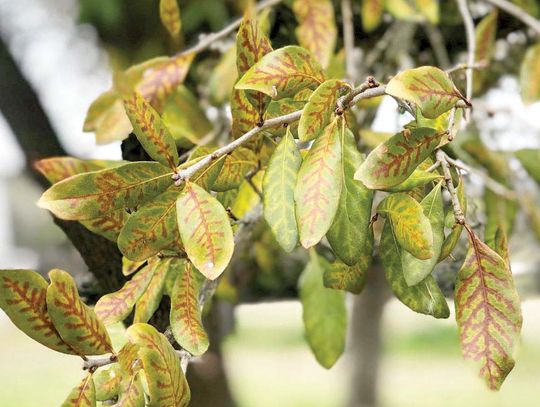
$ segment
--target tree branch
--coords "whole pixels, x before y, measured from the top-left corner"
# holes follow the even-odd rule
[[[176,56],[184,56],[190,54],[195,54],[200,52],[208,48],[211,44],[220,39],[232,33],[241,24],[243,17],[239,17],[221,30],[217,32],[204,35],[201,35],[199,42],[192,46],[176,54]],[[257,4],[256,11],[260,11],[264,9],[275,5],[281,2],[281,0],[266,0]]]
[[[303,109],[281,116],[267,120],[261,125],[252,129],[237,139],[206,156],[195,163],[185,168],[179,170],[173,176],[176,185],[179,186],[199,171],[214,161],[225,155],[230,153],[245,143],[264,130],[292,123],[300,119]],[[367,81],[340,99],[337,104],[337,108],[346,109],[363,99],[384,95],[386,87],[377,83],[370,77]]]
[[[454,186],[446,154],[442,150],[438,149],[436,153],[436,157],[443,171],[445,183],[448,191],[450,193],[453,210],[456,223],[461,225],[465,225],[465,217],[460,204],[455,186]]]
[[[486,2],[494,6],[495,6],[511,15],[520,20],[529,27],[536,32],[537,35],[540,35],[540,21],[529,14],[521,8],[510,2],[506,0],[483,0]]]
[[[351,0],[342,0],[341,5],[343,29],[343,37],[345,54],[346,76],[349,81],[354,81],[355,77],[354,50],[354,31],[353,14],[352,9]]]

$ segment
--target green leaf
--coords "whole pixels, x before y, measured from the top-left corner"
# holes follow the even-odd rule
[[[333,54],[337,37],[337,31],[335,22],[333,5],[331,0],[294,0],[292,5],[293,11],[298,21],[299,25],[296,30],[296,36],[301,46],[311,51],[323,68],[328,67],[330,59]]]
[[[108,368],[100,369],[93,375],[93,379],[95,387],[97,401],[104,401],[112,399],[117,396],[119,392],[121,379],[121,375],[120,368],[118,364],[113,364]]]
[[[362,7],[361,12],[362,26],[364,31],[369,33],[375,30],[381,23],[384,11],[384,6],[385,0],[362,0]]]
[[[265,113],[264,120],[266,120],[291,113],[304,108],[306,101],[295,100],[294,98],[283,98],[281,99],[271,101]],[[290,129],[292,135],[296,137],[298,130],[299,123],[296,121],[289,124],[286,128],[282,125],[273,128],[269,128],[268,131],[272,136],[282,136],[286,133],[286,129]]]
[[[251,150],[247,148],[241,147],[236,149],[225,157],[222,168],[218,176],[212,186],[212,190],[221,192],[236,188],[241,184],[247,174],[257,169],[258,161],[257,155]]]
[[[178,232],[176,210],[176,201],[181,192],[178,187],[173,187],[158,196],[131,215],[122,230],[118,238],[118,246],[123,255],[133,261],[140,261],[145,260],[158,253],[162,250],[180,242],[180,237]]]
[[[146,261],[132,261],[127,258],[124,255],[122,258],[122,273],[124,276],[128,276],[132,274],[141,269],[142,266],[146,264]]]
[[[119,393],[118,402],[113,406],[118,407],[145,407],[145,399],[144,390],[141,378],[141,374],[138,372],[130,376],[125,374],[120,385],[120,389]]]
[[[494,9],[491,13],[487,14],[477,25],[475,31],[476,46],[475,49],[475,61],[489,65],[491,61],[495,48],[495,44],[497,25],[498,10]],[[485,69],[473,70],[473,89],[475,94],[479,93],[482,89],[485,81],[488,75],[489,71]]]
[[[387,217],[392,228],[395,238],[401,247],[419,259],[425,260],[433,257],[433,235],[429,219],[424,213],[423,207],[414,199],[404,193],[396,193],[388,196],[378,205],[377,212]]]
[[[134,323],[144,322],[143,323],[148,322],[158,308],[162,298],[168,273],[171,268],[171,263],[173,263],[180,260],[174,257],[167,257],[158,260],[154,267],[154,272],[151,280],[147,288],[137,301],[134,318]]]
[[[453,212],[449,212],[453,220],[454,224],[450,233],[446,237],[444,241],[438,261],[440,262],[447,258],[452,252],[458,243],[461,236],[463,230],[463,226],[455,222],[454,216]],[[456,189],[459,203],[461,208],[464,215],[466,215],[467,211],[467,202],[464,189],[464,183],[462,178],[460,181]]]
[[[180,10],[178,6],[177,0],[160,0],[159,6],[160,18],[163,25],[174,39],[178,39],[180,34],[181,24],[180,14]]]
[[[303,318],[307,341],[318,362],[324,367],[328,369],[334,365],[344,351],[347,326],[347,314],[344,293],[324,287],[323,282],[323,275],[331,266],[313,250],[310,253],[310,260],[306,266],[299,280],[299,293],[303,308]]]
[[[96,398],[94,382],[90,372],[80,383],[80,384],[71,391],[67,398],[63,403],[61,407],[96,407]]]
[[[134,344],[139,346],[138,355],[142,363],[148,385],[150,400],[148,404],[149,407],[183,407],[187,406],[190,400],[190,391],[186,380],[181,368],[178,357],[174,349],[165,336],[149,325],[139,323],[130,326],[126,332],[129,341]]]
[[[136,273],[132,279],[125,283],[121,289],[115,292],[102,296],[97,302],[94,310],[97,315],[105,325],[110,325],[124,320],[131,312],[135,304],[147,288],[153,276],[156,263],[154,262],[146,266]]]
[[[235,86],[236,89],[255,90],[262,92],[274,98],[290,97],[299,91],[306,88],[315,89],[318,85],[324,81],[324,75],[320,66],[309,51],[297,46],[287,46],[267,54],[257,63],[248,70],[240,79]]]
[[[386,88],[386,93],[391,96],[409,101],[416,104],[426,118],[435,118],[454,107],[458,101],[462,100],[466,101],[447,74],[438,68],[430,66],[425,66],[408,70],[401,72],[391,79]]]
[[[533,17],[538,18],[540,17],[540,6],[536,0],[511,0],[512,2],[524,10]]]
[[[441,180],[443,176],[435,172],[428,172],[417,168],[406,180],[392,187],[384,189],[385,191],[392,192],[406,192],[418,187],[422,187],[432,182]]]
[[[351,88],[348,84],[342,80],[330,79],[321,84],[311,95],[308,102],[303,110],[302,115],[299,121],[298,130],[298,136],[301,141],[308,141],[316,138],[322,133],[324,129],[330,122],[335,110],[337,100],[340,95],[341,88]]]
[[[195,54],[189,54],[170,57],[160,64],[151,67],[147,69],[141,79],[134,90],[142,95],[156,110],[160,111],[167,99],[175,92],[179,85],[183,83],[187,74]]]
[[[183,270],[176,279],[171,297],[171,304],[170,321],[173,334],[176,341],[181,347],[189,352],[193,355],[201,355],[207,351],[209,344],[209,340],[202,323],[201,308],[199,300],[199,293],[201,286],[201,280],[193,268],[191,263],[187,262]]]
[[[51,211],[59,218],[69,220],[85,220],[92,219],[121,208],[131,208],[144,203],[156,196],[172,184],[171,175],[171,170],[155,162],[136,162],[123,165],[116,168],[81,174],[66,179],[54,185],[43,194],[38,202],[38,206]]]
[[[138,140],[144,149],[152,159],[164,165],[170,167],[174,170],[179,160],[178,154],[175,142],[167,127],[163,124],[159,115],[150,104],[139,94],[135,92],[131,97],[124,100],[124,105],[128,116],[133,126],[133,130]]]
[[[326,233],[332,224],[339,204],[342,185],[340,132],[336,118],[314,142],[299,170],[295,190],[296,214],[299,229],[300,241],[303,247],[308,248],[318,243]]]
[[[355,174],[354,178],[363,182],[368,188],[375,189],[384,189],[396,186],[411,176],[418,165],[424,161],[434,150],[438,146],[443,134],[444,133],[437,133],[434,129],[428,128],[418,128],[411,130],[406,129],[401,132],[396,134],[373,150],[359,168]]]
[[[529,175],[540,185],[540,149],[523,149],[517,151],[514,153],[521,163]]]
[[[46,296],[47,282],[37,273],[30,270],[0,270],[0,307],[20,330],[33,339],[51,349],[68,354],[77,354],[74,350],[65,343],[55,328],[47,311],[46,300]]]
[[[385,222],[381,236],[379,250],[381,263],[384,270],[386,278],[395,296],[404,304],[412,310],[416,312],[433,316],[436,318],[448,318],[450,313],[444,296],[433,277],[429,275],[421,282],[415,286],[409,287],[405,280],[402,265],[402,256],[403,252],[390,224],[390,222]]]
[[[47,309],[51,319],[56,329],[64,341],[75,351],[81,355],[99,355],[107,353],[113,353],[112,345],[107,331],[92,309],[87,306],[80,298],[73,278],[66,272],[58,269],[54,269],[49,272],[49,277],[52,283],[47,287],[46,297]]]
[[[479,362],[481,367],[480,374],[491,389],[498,390],[515,363],[512,357],[518,342],[522,323],[522,318],[519,299],[508,264],[496,253],[480,240],[472,231],[468,229],[470,245],[464,264],[458,274],[455,291],[456,318],[464,357]]]
[[[298,171],[302,163],[302,159],[289,129],[273,153],[263,179],[263,211],[264,217],[271,229],[277,242],[285,251],[289,253],[296,247],[298,240],[298,230],[295,213],[294,192]]]
[[[540,62],[540,43],[529,47],[523,60],[520,71],[520,77],[521,93],[524,103],[529,104],[538,101],[540,98],[540,74],[539,70]]]
[[[220,56],[218,64],[213,69],[207,83],[209,100],[212,105],[218,106],[222,106],[230,99],[232,91],[237,80],[237,46],[232,46]]]
[[[351,131],[347,129],[341,134],[341,165],[339,169],[341,176],[339,177],[342,181],[341,194],[337,211],[333,222],[326,236],[336,256],[347,265],[352,266],[358,262],[365,250],[369,234],[369,226],[373,196],[373,192],[367,188],[360,182],[353,179],[355,170],[362,162],[363,158],[356,146],[356,142]]]
[[[232,256],[234,245],[233,235],[228,216],[222,205],[209,193],[197,185],[191,182],[186,182],[184,189],[177,201],[177,218],[179,231],[188,257],[197,269],[206,277],[211,280],[216,279],[226,268]]]
[[[362,251],[360,255],[356,260],[355,264],[351,266],[338,260],[331,264],[329,268],[324,271],[324,287],[348,291],[354,294],[360,294],[364,287],[366,282],[367,271],[371,264],[373,255],[373,232],[370,227],[365,238],[365,243],[362,247]]]
[[[424,215],[428,218],[433,235],[433,256],[429,259],[425,260],[421,260],[415,257],[411,254],[407,252],[402,252],[402,265],[404,277],[406,282],[409,286],[413,286],[424,280],[426,276],[430,275],[438,261],[444,240],[444,210],[442,196],[442,184],[440,183],[420,202]]]
[[[436,0],[392,0],[384,2],[389,13],[399,20],[418,22],[428,21],[433,24],[437,24],[439,21],[439,2]]]

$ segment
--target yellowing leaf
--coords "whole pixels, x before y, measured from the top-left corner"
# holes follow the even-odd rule
[[[294,196],[294,191],[296,183],[298,171],[302,162],[302,159],[289,129],[273,153],[263,179],[263,211],[264,217],[271,229],[277,242],[286,252],[290,252],[296,247],[298,240],[298,228],[296,222]]]
[[[194,54],[179,56],[174,56],[170,58],[162,64],[153,66],[146,70],[142,78],[138,83],[135,90],[148,100],[156,110],[160,111],[162,107],[167,99],[185,79],[194,56]]]
[[[324,272],[324,283],[325,287],[335,289],[348,291],[354,294],[360,294],[364,287],[366,282],[367,271],[372,262],[374,238],[371,227],[367,232],[367,236],[364,244],[361,248],[362,250],[354,265],[350,266],[338,260],[331,264]]]
[[[379,249],[379,255],[386,278],[395,296],[404,304],[412,310],[416,312],[433,316],[436,318],[448,318],[450,313],[446,300],[444,296],[433,277],[429,275],[422,281],[414,286],[409,287],[406,282],[403,274],[402,263],[402,250],[393,229],[387,220],[383,227]]]
[[[130,216],[128,212],[123,208],[121,208],[92,219],[86,220],[81,220],[80,223],[86,228],[92,232],[102,236],[110,240],[115,242]]]
[[[180,189],[176,187],[172,188],[161,194],[131,215],[122,230],[118,238],[118,245],[120,250],[124,256],[133,261],[138,261],[145,260],[166,248],[179,243],[180,239],[176,219],[176,200],[180,193]]]
[[[172,331],[175,339],[178,344],[193,355],[202,355],[208,348],[209,344],[209,340],[202,323],[201,308],[199,301],[199,294],[201,283],[201,278],[197,275],[190,262],[187,262],[184,270],[180,273],[176,279],[171,297],[171,306],[170,319]]]
[[[247,91],[235,89],[233,89],[231,96],[232,129],[232,136],[234,139],[238,138],[250,130],[256,127],[257,123],[261,120],[259,114],[256,108],[251,104],[246,95]]]
[[[299,25],[296,31],[296,35],[301,46],[311,51],[323,68],[326,68],[334,51],[337,35],[337,31],[334,18],[334,10],[331,0],[295,0],[293,3],[293,10],[298,21]]]
[[[141,269],[142,266],[146,264],[146,261],[132,261],[127,258],[124,255],[122,258],[122,272],[124,276],[128,276],[132,274]]]
[[[433,234],[429,220],[424,213],[422,206],[415,200],[408,195],[403,193],[396,193],[388,196],[378,205],[377,212],[385,216],[387,216],[396,240],[401,247],[417,258],[423,260],[432,258],[434,253],[433,248]]]
[[[237,68],[239,77],[243,75],[265,55],[273,50],[269,39],[260,28],[257,20],[252,16],[247,11],[239,28],[236,39],[236,56]],[[246,96],[257,112],[261,118],[270,100],[269,96],[257,91],[253,92],[246,92]]]
[[[233,235],[228,216],[222,205],[209,193],[197,185],[191,182],[187,182],[177,202],[177,218],[180,235],[188,257],[197,269],[209,279],[214,280],[224,271],[232,256],[234,246]]]
[[[174,169],[178,163],[178,154],[174,139],[167,128],[162,122],[160,117],[151,105],[142,96],[135,92],[132,96],[124,101],[126,112],[133,126],[134,132],[142,146],[152,159]]]
[[[47,347],[60,352],[68,354],[77,354],[74,350],[65,343],[55,328],[47,311],[46,298],[47,282],[37,273],[30,270],[0,270],[0,307],[20,330],[33,339]]]
[[[330,122],[335,110],[337,100],[340,95],[341,88],[351,88],[346,82],[335,79],[330,79],[321,84],[311,95],[308,102],[305,106],[298,124],[298,136],[301,141],[307,141],[317,138],[319,135]]]
[[[267,54],[258,62],[247,71],[240,79],[235,86],[236,89],[255,90],[262,92],[274,98],[280,98],[292,96],[299,91],[306,88],[315,89],[318,85],[324,81],[324,75],[320,66],[309,51],[297,46],[287,46]]]
[[[438,0],[390,0],[385,2],[385,5],[387,9],[392,15],[398,19],[407,21],[418,22],[428,21],[433,24],[437,24],[439,20],[439,4]]]
[[[47,289],[46,297],[47,309],[51,319],[56,329],[64,341],[73,349],[81,355],[99,355],[113,352],[112,346],[108,333],[103,324],[97,317],[93,310],[83,303],[78,294],[76,286],[72,277],[64,271],[58,269],[54,269],[49,272],[49,276],[51,283]]]
[[[326,233],[332,224],[339,204],[342,185],[341,158],[341,147],[339,126],[337,118],[325,128],[323,132],[315,141],[299,169],[295,191],[296,213],[299,229],[300,241],[303,247],[308,248],[318,243]]]
[[[371,212],[373,193],[360,182],[353,179],[355,170],[362,162],[362,157],[356,146],[356,142],[351,131],[347,129],[341,133],[341,152],[342,156],[340,168],[342,184],[338,208],[333,223],[326,235],[331,247],[338,258],[349,266],[356,264],[360,259],[367,243],[369,224],[371,217]]]
[[[132,279],[125,283],[121,289],[115,292],[102,296],[97,302],[94,310],[96,314],[105,325],[110,325],[123,320],[130,314],[135,304],[147,288],[153,276],[156,263],[151,263],[136,273]]]
[[[363,29],[368,33],[374,31],[380,24],[382,20],[384,10],[384,6],[385,0],[362,0],[362,7],[361,11],[362,25]]]
[[[522,323],[522,318],[519,299],[508,264],[496,253],[480,240],[472,230],[468,229],[470,245],[464,264],[458,274],[455,292],[456,318],[464,357],[479,362],[481,367],[480,374],[491,389],[499,389],[503,381],[514,366],[513,353],[517,344]]]
[[[93,379],[95,387],[96,393],[96,401],[104,401],[112,399],[118,395],[120,384],[121,379],[121,375],[120,368],[118,364],[114,364],[107,368],[103,369],[99,369],[96,373],[93,374]]]
[[[155,162],[133,162],[116,168],[81,174],[72,177],[55,184],[44,193],[38,202],[38,206],[49,210],[60,218],[70,220],[83,220],[92,219],[120,208],[132,208],[149,200],[164,190],[172,184],[171,175],[171,170]]]
[[[442,196],[442,184],[440,183],[419,203],[423,209],[424,215],[428,218],[433,235],[433,255],[430,259],[424,260],[419,259],[407,252],[402,252],[402,266],[405,280],[408,285],[412,286],[417,284],[424,280],[426,276],[430,275],[438,261],[444,240],[444,212]]]
[[[257,169],[258,161],[257,156],[251,149],[241,147],[236,149],[225,157],[221,170],[219,174],[212,185],[212,190],[221,192],[239,187],[247,174]]]
[[[154,267],[154,272],[151,280],[148,286],[137,302],[134,317],[134,323],[147,323],[159,306],[162,298],[168,273],[172,269],[171,264],[181,260],[177,258],[173,257],[168,257],[158,260]]]
[[[222,156],[220,159],[214,160],[211,164],[195,173],[192,177],[192,182],[202,187],[207,190],[211,189],[223,166],[226,157]],[[215,151],[216,147],[200,146],[195,148],[189,157],[188,161],[179,167],[182,168],[192,164]]]
[[[165,336],[149,325],[140,323],[130,326],[126,332],[129,341],[134,344],[139,346],[138,354],[143,366],[147,380],[150,399],[148,405],[150,407],[184,407],[188,405],[190,398],[190,391],[186,380],[181,368],[177,354]]]
[[[96,398],[94,382],[92,376],[92,374],[88,374],[80,383],[80,384],[71,391],[67,398],[64,402],[61,407],[96,407]]]
[[[402,192],[409,191],[415,188],[425,186],[431,182],[441,180],[443,176],[435,172],[428,172],[421,169],[417,168],[406,180],[392,187],[385,188],[386,191],[391,192]]]
[[[522,63],[520,71],[520,77],[521,93],[523,101],[528,104],[538,101],[540,97],[540,43],[539,43],[528,48]]]
[[[495,46],[496,33],[497,27],[497,19],[498,13],[496,8],[491,13],[487,14],[477,25],[475,31],[476,46],[475,59],[476,63],[482,63],[488,65],[491,61]],[[473,70],[473,81],[474,93],[477,93],[481,91],[485,80],[489,71],[485,69]]]
[[[265,113],[264,119],[265,121],[269,119],[288,114],[301,109],[305,106],[305,101],[296,100],[293,98],[283,98],[278,100],[273,100],[269,105]],[[272,136],[281,136],[285,134],[287,129],[290,129],[292,135],[295,136],[298,128],[298,121],[296,121],[286,126],[286,127],[282,125],[277,127],[269,128],[268,131]]]
[[[438,146],[443,133],[437,133],[434,129],[428,128],[418,128],[411,130],[406,129],[401,132],[396,134],[373,150],[361,165],[356,172],[354,178],[360,181],[370,189],[385,189],[393,187],[406,180],[412,174],[419,164],[425,160],[434,150]]]
[[[118,400],[114,407],[145,407],[145,398],[143,385],[141,379],[141,374],[137,372],[130,376],[125,374],[120,386],[120,390]]]
[[[386,88],[386,93],[391,96],[409,101],[416,104],[424,116],[431,119],[435,118],[454,107],[458,101],[462,100],[466,101],[459,91],[453,83],[448,74],[438,68],[430,66],[424,66],[417,68],[407,70],[399,73],[391,79]]]
[[[159,9],[161,21],[164,26],[173,38],[178,38],[180,33],[181,25],[180,14],[180,10],[178,6],[177,0],[160,0]]]
[[[70,177],[81,173],[95,171],[107,168],[114,168],[126,163],[122,161],[102,160],[82,160],[71,157],[50,157],[34,162],[34,168],[37,170],[52,184],[56,183]]]
[[[310,254],[310,260],[306,266],[299,280],[299,293],[303,308],[303,318],[307,341],[318,362],[324,367],[328,369],[334,365],[344,351],[347,326],[347,314],[345,306],[345,297],[343,292],[323,287],[323,273],[331,267],[326,260],[318,255],[312,250]]]

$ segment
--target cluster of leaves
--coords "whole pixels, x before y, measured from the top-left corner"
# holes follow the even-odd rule
[[[0,271],[0,305],[20,329],[50,349],[81,356],[111,354],[112,367],[90,372],[69,396],[64,406],[94,406],[96,401],[115,400],[121,406],[185,406],[191,397],[177,353],[166,337],[147,324],[165,295],[171,298],[170,323],[173,339],[188,355],[202,355],[210,345],[200,317],[206,285],[226,272],[234,252],[234,233],[242,217],[261,204],[266,225],[284,252],[309,249],[309,259],[298,283],[308,343],[319,362],[329,369],[344,352],[347,326],[345,291],[359,295],[366,284],[366,272],[375,256],[379,258],[391,290],[400,301],[414,311],[438,318],[450,317],[447,302],[433,275],[434,268],[452,253],[464,228],[469,236],[469,251],[457,278],[455,292],[456,317],[464,356],[480,363],[480,371],[491,389],[498,389],[514,364],[513,355],[521,326],[520,306],[509,266],[506,239],[512,223],[499,213],[512,212],[510,200],[491,208],[485,242],[449,208],[444,191],[458,185],[454,198],[466,212],[464,184],[456,170],[449,175],[435,153],[443,149],[452,153],[448,144],[459,122],[461,109],[470,106],[447,73],[431,65],[407,70],[395,75],[385,87],[373,82],[367,87],[380,87],[378,95],[389,94],[416,117],[395,135],[375,135],[375,142],[360,131],[344,100],[356,88],[336,77],[335,58],[336,31],[332,1],[321,0],[297,1],[292,6],[299,23],[296,33],[300,46],[291,45],[274,50],[266,32],[266,13],[257,16],[249,7],[239,28],[235,46],[222,60],[236,69],[230,91],[232,128],[227,149],[209,140],[212,129],[195,97],[183,84],[195,55],[186,53],[151,60],[115,75],[113,88],[99,97],[89,109],[84,129],[95,132],[98,142],[108,142],[133,132],[152,161],[119,162],[56,157],[36,162],[36,167],[53,185],[43,195],[38,204],[62,219],[78,221],[92,231],[116,242],[124,257],[124,273],[129,279],[119,291],[101,297],[92,311],[81,301],[71,276],[57,269],[50,273],[51,285],[31,270]],[[436,23],[438,15],[437,1],[363,1],[363,24],[370,31],[379,24],[384,7],[398,18],[410,18],[406,7],[421,10],[423,18]],[[507,170],[496,154],[484,151],[479,139],[459,146],[505,185],[509,181]],[[525,100],[539,99],[538,45],[526,54],[522,74],[531,84],[526,91]],[[161,0],[160,11],[164,25],[175,39],[181,30],[177,2]],[[126,331],[126,344],[118,351],[113,350],[105,326],[126,320],[134,310],[134,322]],[[493,43],[496,14],[489,14],[476,29]],[[538,151],[522,151],[517,156],[537,177]],[[294,112],[299,120],[285,120],[274,127],[264,127],[264,122]],[[478,58],[489,58],[493,45],[478,49]],[[358,145],[373,146],[366,158]],[[231,73],[218,64],[216,73]],[[188,149],[188,155],[179,155],[179,149]]]

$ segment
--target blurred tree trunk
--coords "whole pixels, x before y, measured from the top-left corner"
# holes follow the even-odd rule
[[[354,301],[350,336],[351,340],[351,345],[349,356],[353,369],[351,380],[348,407],[373,407],[378,405],[377,396],[381,349],[381,325],[384,306],[390,294],[385,282],[384,272],[379,265],[373,265],[368,271],[367,284],[362,293],[355,297]]]

